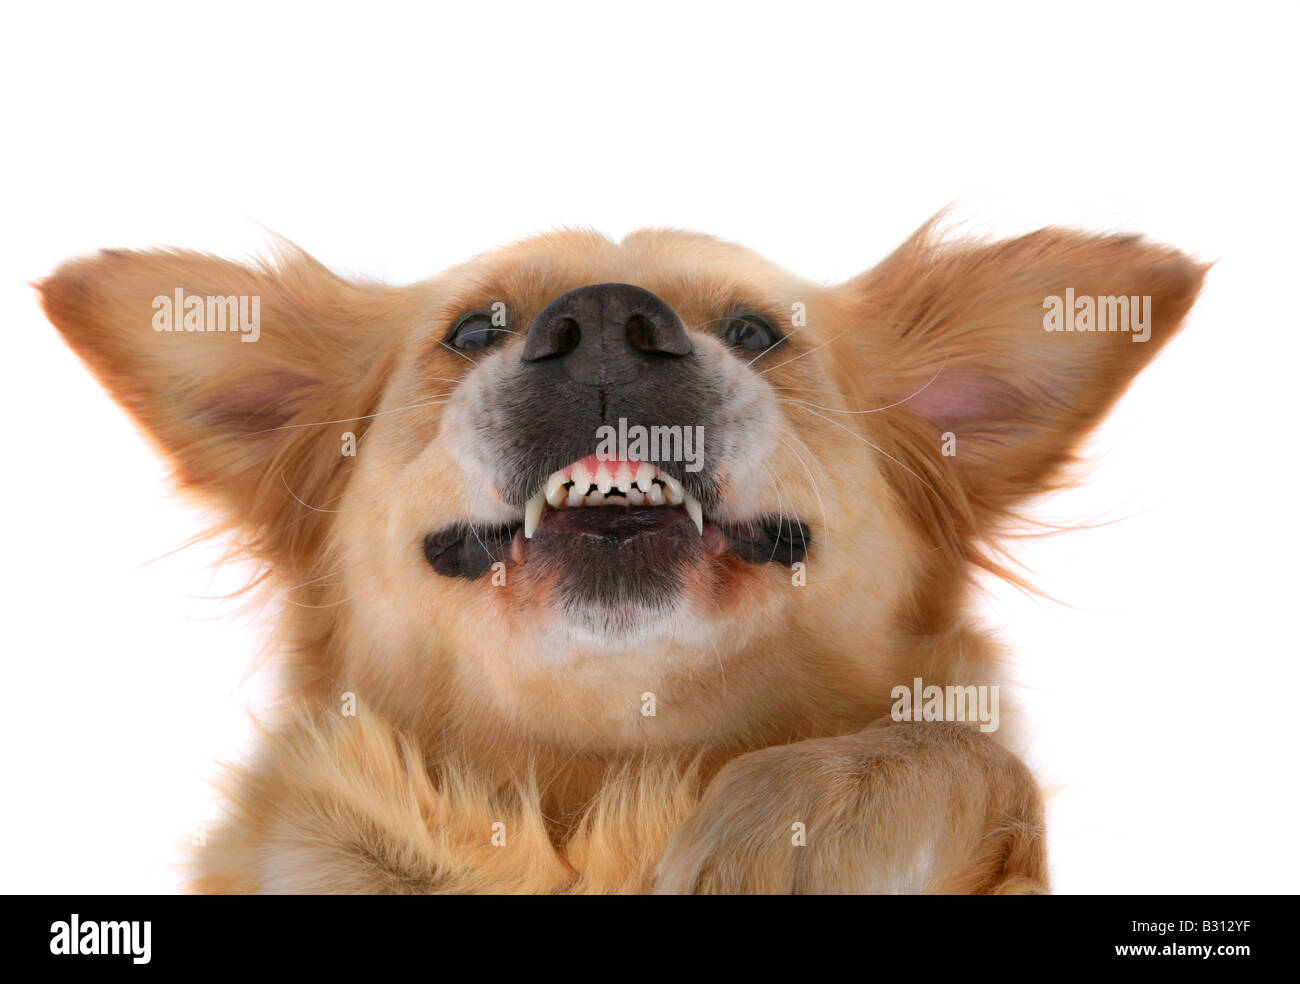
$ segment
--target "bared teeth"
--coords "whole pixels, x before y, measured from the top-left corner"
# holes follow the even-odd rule
[[[573,466],[572,472],[573,488],[580,491],[581,494],[585,494],[592,483],[593,475],[581,461]]]
[[[539,492],[528,501],[525,508],[524,529],[525,538],[531,538],[539,524],[546,502],[545,493]]]
[[[703,523],[702,506],[693,496],[686,494],[684,498],[684,503],[686,511],[696,526],[698,532],[701,536],[703,533]]]
[[[667,475],[660,475],[664,484],[664,492],[667,503],[671,505],[681,504],[684,497],[684,489],[680,482]]]
[[[524,537],[531,539],[539,526],[546,509],[623,505],[682,506],[701,535],[703,531],[703,511],[700,502],[684,490],[681,483],[649,462],[601,461],[592,456],[552,473],[525,506]]]
[[[562,471],[557,471],[547,478],[544,488],[544,496],[547,503],[556,508],[562,505],[567,498],[566,479]]]
[[[614,483],[620,492],[627,493],[631,488],[633,477],[631,470],[627,462],[621,460],[614,475]]]

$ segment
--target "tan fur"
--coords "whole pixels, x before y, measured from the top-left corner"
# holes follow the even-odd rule
[[[274,265],[247,267],[195,253],[108,253],[67,264],[41,286],[49,318],[174,462],[180,482],[203,495],[286,597],[278,642],[292,669],[283,722],[269,730],[259,760],[231,777],[229,822],[198,854],[195,890],[214,892],[1042,892],[1048,885],[1041,799],[1025,766],[993,738],[962,725],[890,721],[891,687],[922,676],[928,684],[998,684],[998,650],[966,612],[975,567],[1008,573],[996,552],[1019,504],[1064,480],[1073,449],[1183,321],[1206,268],[1172,250],[1135,239],[1046,230],[1000,244],[944,243],[928,225],[873,271],[832,289],[803,282],[740,248],[689,233],[647,230],[616,244],[589,232],[560,232],[490,254],[408,289],[347,283],[291,248]],[[795,301],[807,305],[807,325],[745,372],[773,418],[761,467],[777,480],[760,493],[737,477],[729,494],[766,496],[765,509],[798,514],[814,531],[806,588],[791,589],[789,571],[722,558],[693,572],[680,615],[635,662],[613,659],[598,646],[554,647],[559,617],[549,584],[525,565],[501,588],[437,577],[421,565],[418,545],[431,520],[470,514],[473,490],[453,451],[474,362],[439,343],[459,312],[501,298],[519,332],[554,296],[586,284],[619,281],[647,287],[675,308],[708,358],[732,363],[711,329],[737,301],[786,318]],[[179,287],[197,294],[262,296],[262,339],[248,346],[232,335],[160,335],[150,328],[150,299]],[[1042,331],[1042,299],[1071,286],[1080,294],[1151,294],[1155,328],[1147,344],[1111,333],[1061,335]],[[641,691],[655,692],[661,712],[649,719],[636,712]],[[344,430],[359,436],[358,459],[338,455]],[[940,432],[957,433],[957,457],[937,453]],[[339,714],[342,693],[358,695],[357,716]],[[791,846],[791,823],[806,824],[807,847]]]

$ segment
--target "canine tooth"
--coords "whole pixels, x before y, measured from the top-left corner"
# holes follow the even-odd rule
[[[564,501],[567,496],[564,486],[567,481],[562,471],[556,471],[549,476],[544,487],[544,495],[547,502],[554,507],[559,507]]]
[[[579,491],[579,486],[575,484],[569,488],[567,499],[565,505],[570,508],[580,506],[583,502],[586,486],[582,486],[582,491]]]
[[[699,501],[689,494],[685,494],[684,499],[685,509],[697,528],[698,533],[702,536],[703,530],[703,524],[702,507]]]
[[[646,499],[645,494],[636,488],[630,488],[627,494],[627,499],[630,505],[643,505]]]
[[[540,492],[528,500],[525,508],[524,527],[524,537],[531,539],[540,521],[546,501],[544,492]]]
[[[651,487],[655,473],[655,466],[648,462],[643,462],[639,464],[634,476],[634,482],[640,488],[642,492],[647,492]]]
[[[646,495],[646,500],[652,505],[657,506],[664,505],[666,501],[663,488],[660,485],[652,483]]]
[[[684,489],[680,482],[665,473],[658,475],[664,484],[664,492],[667,502],[672,505],[676,505],[682,503],[685,494]]]
[[[600,462],[594,476],[594,481],[598,490],[602,495],[608,493],[612,487],[613,483],[613,477],[608,466],[605,462]]]
[[[581,461],[573,466],[572,477],[574,482],[574,486],[581,494],[585,494],[592,483],[592,477],[586,466]]]

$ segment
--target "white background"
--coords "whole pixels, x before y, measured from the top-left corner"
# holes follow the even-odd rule
[[[234,600],[208,600],[241,584],[241,571],[213,571],[219,544],[172,552],[203,525],[170,491],[162,463],[42,318],[29,285],[67,257],[107,246],[182,245],[240,257],[263,249],[266,227],[285,234],[338,270],[407,282],[497,245],[560,225],[588,225],[616,237],[644,225],[682,226],[739,241],[810,278],[835,281],[871,265],[929,215],[950,202],[973,233],[1022,232],[1046,223],[1142,232],[1218,262],[1185,331],[1139,380],[1091,444],[1089,481],[1042,506],[1041,516],[1064,522],[1117,522],[1024,544],[1016,553],[1059,605],[995,585],[986,614],[1015,655],[1034,738],[1033,764],[1049,789],[1054,887],[1061,892],[1278,892],[1296,890],[1296,489],[1296,6],[1079,4],[1068,9],[831,5],[791,4],[458,4],[455,13],[364,3],[342,11],[224,3],[215,8],[22,5],[9,8],[0,89],[4,102],[0,294],[4,333],[4,699],[0,722],[0,891],[171,892],[179,885],[175,861],[194,821],[213,812],[206,780],[245,746],[264,678],[247,674],[259,629]]]

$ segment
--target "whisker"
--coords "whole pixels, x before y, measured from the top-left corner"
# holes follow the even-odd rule
[[[343,573],[344,568],[338,568],[329,571],[316,577],[295,585],[289,586],[283,589],[285,593],[319,583],[328,578],[335,577]]]
[[[344,510],[338,509],[327,509],[313,506],[301,499],[289,486],[284,476],[283,467],[281,467],[280,476],[282,484],[296,502],[308,509],[316,512],[336,514]]]
[[[746,363],[746,367],[750,366],[761,357],[779,346],[785,341],[787,336],[783,336],[776,341],[772,345],[761,351],[752,359]],[[792,334],[794,329],[792,328]]]
[[[903,399],[883,407],[866,410],[845,410],[812,404],[805,401],[806,405],[830,412],[854,415],[879,413],[903,405],[921,394],[938,378],[946,366],[947,359],[946,356],[944,362],[930,379],[922,387]],[[796,392],[796,390],[786,387],[780,387],[782,391]]]
[[[764,463],[763,467],[774,484],[778,502],[778,513],[780,520],[777,539],[774,543],[772,552],[768,559],[769,564],[775,559],[780,545],[780,531],[784,528],[786,515],[782,507],[783,499],[780,489],[785,488],[788,497],[789,490],[773,471],[770,466]],[[795,515],[792,508],[790,514],[790,520],[792,527],[795,520]],[[792,507],[794,498],[790,497]]]
[[[851,329],[847,329],[830,339],[812,348],[807,350],[792,358],[776,365],[761,370],[761,374],[765,374],[790,364],[797,360],[815,352],[831,344],[848,333]]]
[[[441,405],[449,402],[449,398],[443,395],[438,399],[404,406],[361,416],[316,422],[309,422],[282,426],[251,432],[245,436],[250,437],[284,430],[346,423],[370,419],[380,416],[424,407]]]
[[[821,495],[819,484],[816,482],[812,471],[795,448],[786,440],[791,437],[800,444],[822,471],[826,471],[814,454],[798,436],[792,433],[788,435],[780,435],[780,439],[799,461],[808,476],[809,484],[817,498],[822,515],[822,538],[824,542],[823,550],[829,555],[828,521],[824,501]],[[805,555],[807,551],[806,539],[804,543]],[[803,532],[800,528],[801,538],[803,538]]]
[[[360,563],[353,563],[337,567],[309,580],[287,587],[276,593],[278,599],[301,608],[322,608],[335,607],[350,600],[351,595],[337,602],[323,605],[309,605],[295,601],[290,597],[291,593],[307,587],[320,584],[331,578],[336,579],[323,586],[332,587],[342,583],[342,579],[348,569],[357,567]]]
[[[460,351],[451,346],[444,341],[440,340],[439,345],[451,352],[465,359],[472,364],[474,360]]]
[[[801,401],[785,399],[779,401],[789,405],[796,406],[853,436],[902,468],[915,478],[933,495],[935,500],[952,522],[952,517],[942,496],[933,486],[920,475],[901,461],[861,435],[830,418],[826,417],[812,409]]]
[[[495,556],[482,540],[472,523],[467,523],[468,528],[487,556],[495,558]],[[497,562],[494,558],[494,563]]]

